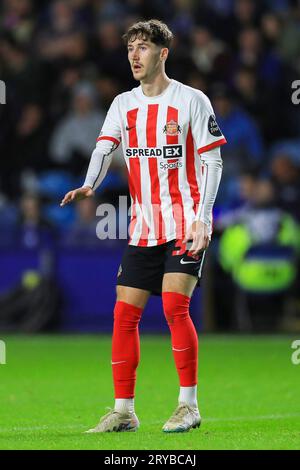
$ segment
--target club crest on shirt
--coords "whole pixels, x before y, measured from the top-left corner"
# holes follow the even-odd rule
[[[173,136],[177,135],[182,132],[182,130],[181,128],[175,120],[171,120],[164,126],[163,131],[165,133],[169,136]]]

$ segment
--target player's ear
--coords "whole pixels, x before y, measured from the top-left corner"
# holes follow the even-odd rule
[[[167,57],[168,57],[169,49],[167,48],[162,48],[160,54],[160,58],[162,61],[166,61]]]

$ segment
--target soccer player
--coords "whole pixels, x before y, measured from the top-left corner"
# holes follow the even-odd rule
[[[136,373],[140,355],[138,324],[150,294],[161,294],[164,313],[170,329],[172,348],[180,385],[178,407],[163,427],[164,432],[183,432],[199,426],[201,421],[197,400],[198,339],[194,325],[189,314],[190,299],[200,277],[205,253],[210,241],[212,230],[212,210],[222,173],[222,161],[219,147],[227,142],[218,127],[209,99],[201,92],[168,77],[165,71],[165,64],[173,35],[166,24],[154,19],[133,24],[123,37],[128,49],[128,57],[134,78],[140,82],[140,86],[117,96],[111,104],[91,159],[83,187],[68,192],[61,202],[62,206],[72,201],[91,196],[103,180],[109,167],[114,150],[121,144],[128,171],[131,206],[130,239],[122,259],[117,279],[117,296],[114,312],[114,321],[111,359],[115,396],[115,408],[100,419],[99,425],[87,432],[134,431],[140,426],[134,408]]]

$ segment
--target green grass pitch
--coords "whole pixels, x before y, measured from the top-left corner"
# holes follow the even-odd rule
[[[169,338],[162,336],[141,336],[141,359],[136,390],[136,411],[141,423],[140,429],[135,433],[84,434],[83,432],[97,423],[100,416],[106,412],[105,407],[113,405],[113,394],[110,359],[110,336],[1,336],[6,343],[7,364],[0,366],[0,449],[99,449],[112,450],[139,449],[160,450],[237,449],[300,449],[300,365],[293,365],[291,361],[291,344],[295,337],[283,336],[200,336],[199,361],[199,404],[203,420],[200,428],[184,434],[163,434],[161,428],[175,408],[177,401],[178,385]]]

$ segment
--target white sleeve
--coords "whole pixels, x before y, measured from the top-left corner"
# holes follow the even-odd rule
[[[198,154],[201,154],[219,146],[226,144],[226,140],[217,123],[212,106],[208,97],[200,91],[192,97],[191,104],[191,123],[192,133],[195,141]]]
[[[95,190],[101,183],[106,175],[108,169],[112,160],[113,153],[117,148],[121,141],[121,128],[119,120],[118,95],[112,103],[107,114],[97,141],[96,147],[93,151],[83,187],[88,186]]]
[[[200,190],[201,198],[199,207],[196,216],[196,220],[200,220],[206,224],[211,228],[213,206],[216,198],[221,178],[223,165],[219,146],[213,149],[201,154],[201,158],[204,168],[202,181]]]
[[[118,147],[117,144],[109,140],[101,140],[97,142],[96,147],[93,152],[91,158],[86,176],[83,187],[90,186],[94,191],[100,185],[106,175],[106,174],[111,163],[114,150]]]
[[[104,140],[108,140],[115,143],[117,145],[119,145],[121,141],[121,127],[120,122],[119,99],[119,94],[113,101],[108,111],[100,133],[97,142]]]

